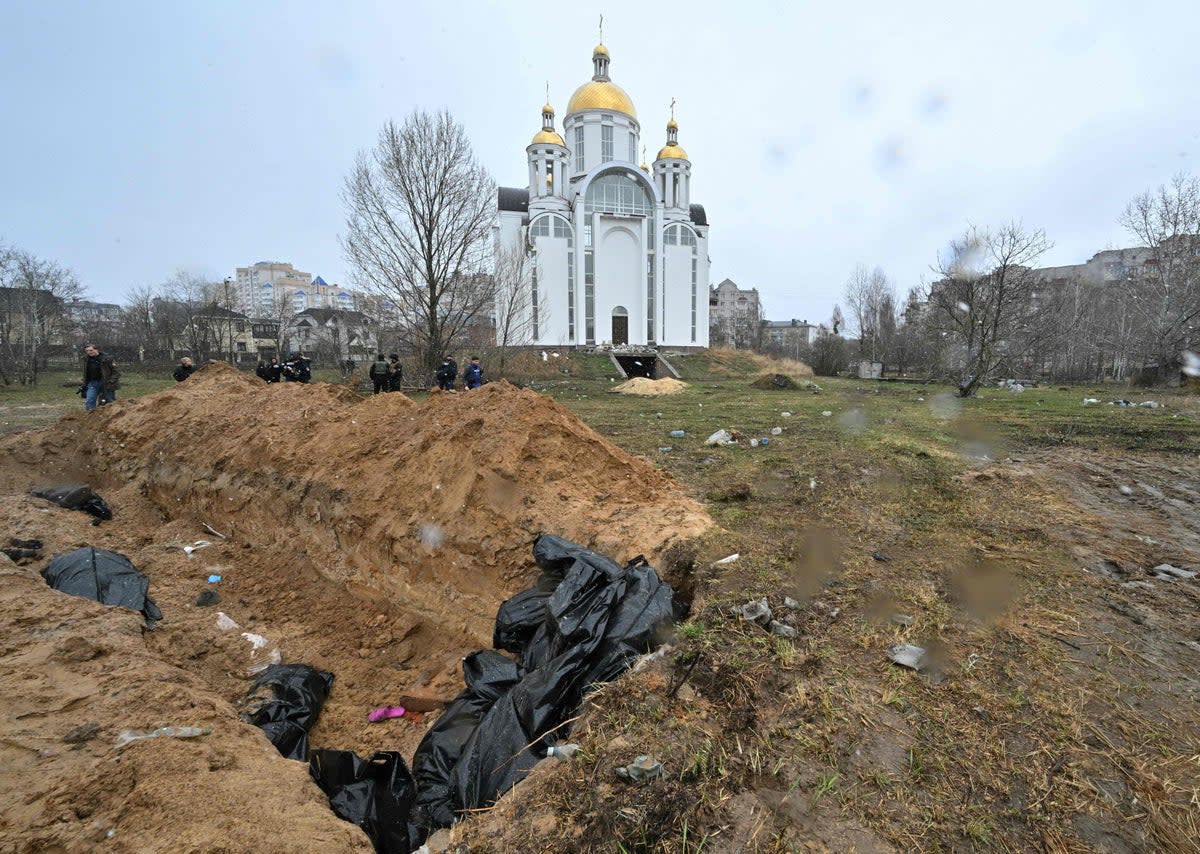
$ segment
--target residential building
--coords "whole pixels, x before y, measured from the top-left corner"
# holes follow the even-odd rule
[[[297,270],[290,262],[260,261],[248,267],[237,267],[234,282],[234,308],[255,317],[274,317],[311,308],[328,308],[348,311],[363,310],[370,301],[367,295],[328,282],[321,277]],[[278,303],[280,299],[290,300],[282,312]]]
[[[329,308],[311,308],[298,312],[291,320],[288,327],[288,345],[291,350],[303,353],[319,364],[340,365],[350,361],[359,363],[373,359],[378,351],[378,334],[376,322],[361,312]]]
[[[792,319],[787,321],[763,321],[763,345],[772,345],[786,352],[790,352],[810,346],[815,342],[819,334],[829,331],[822,325],[814,325],[805,320]]]
[[[712,330],[712,344],[742,349],[752,349],[760,344],[763,331],[763,311],[757,288],[741,289],[728,277],[709,291],[709,299]]]
[[[679,127],[673,116],[666,123],[666,138],[653,163],[637,165],[641,128],[632,99],[609,77],[610,50],[600,43],[592,52],[593,76],[570,97],[561,134],[555,129],[555,111],[549,103],[542,108],[542,126],[526,149],[528,178],[525,188],[499,188],[497,242],[501,250],[531,249],[533,262],[521,287],[528,288],[529,297],[521,306],[525,343],[558,346],[605,344],[686,347],[708,346],[708,303],[704,291],[708,278],[708,224],[704,207],[692,203],[692,163],[678,139]]]

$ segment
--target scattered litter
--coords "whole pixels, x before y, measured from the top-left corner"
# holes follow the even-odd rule
[[[816,478],[810,478],[809,485],[810,490],[815,490],[819,482]]]
[[[1132,402],[1126,399],[1118,399],[1111,402],[1110,405],[1114,405],[1120,407],[1133,407],[1137,405]]]
[[[889,621],[894,624],[901,626],[908,627],[912,626],[914,619],[912,616],[898,613],[894,613],[889,616]]]
[[[668,644],[664,644],[656,650],[646,654],[637,659],[631,668],[633,672],[641,672],[645,670],[654,663],[663,659],[670,648]]]
[[[824,417],[829,417],[833,415],[832,411],[827,410],[823,411],[822,411],[821,415]]]
[[[924,402],[926,398],[922,397],[917,397],[916,400],[918,402]]]
[[[790,597],[784,596],[783,603],[784,607],[790,610],[797,610],[800,606],[798,602]]]
[[[649,755],[641,755],[628,765],[619,767],[615,769],[617,776],[624,781],[637,784],[648,782],[663,774],[663,767],[660,761]]]
[[[185,554],[190,558],[194,552],[209,546],[212,545],[211,541],[205,540],[198,540],[191,544],[183,546],[181,547]]]
[[[1121,587],[1128,589],[1138,589],[1153,590],[1155,586],[1150,582],[1142,580],[1134,580],[1122,583]]]
[[[756,623],[764,627],[768,627],[773,616],[766,597],[756,600],[751,600],[741,606],[734,606],[734,611],[747,621]]]
[[[161,611],[148,595],[149,580],[124,555],[102,549],[84,547],[53,558],[41,572],[42,576],[53,589],[109,605],[122,607],[142,613],[149,628],[162,618]]]
[[[1123,495],[1128,496],[1132,496],[1133,492],[1132,488],[1124,484],[1118,485],[1118,491]]]
[[[783,431],[781,427],[777,426],[771,429],[770,432],[772,436],[776,436],[781,435]]]
[[[213,574],[208,576],[207,583],[212,584],[220,583],[222,580],[222,575]]]
[[[39,539],[25,539],[9,537],[9,546],[0,550],[5,555],[15,562],[40,559],[42,555],[43,542]]]
[[[320,749],[313,751],[309,761],[309,774],[329,799],[331,808],[338,817],[361,828],[373,843],[376,851],[385,854],[408,854],[421,844],[424,833],[409,821],[416,794],[416,785],[400,754],[393,751],[377,752],[367,761],[352,751]]]
[[[1095,398],[1088,398],[1084,397],[1082,403],[1085,406],[1098,404],[1101,402]]]
[[[765,446],[769,445],[770,440],[766,436],[758,440],[760,446]]]
[[[672,438],[684,438],[686,434],[684,430],[680,429],[670,431],[669,436]]]
[[[706,441],[706,445],[713,446],[719,445],[724,446],[732,444],[736,444],[736,441],[728,430],[721,429],[709,436]]]
[[[836,620],[840,614],[840,607],[835,607],[828,615],[831,620]]]
[[[94,492],[88,484],[65,484],[30,491],[31,495],[48,500],[67,509],[83,511],[103,520],[112,520],[112,512],[109,506],[100,495]]]
[[[385,706],[371,710],[368,714],[368,720],[373,723],[404,716],[407,710],[402,706]]]
[[[920,671],[926,663],[927,651],[921,647],[906,643],[897,643],[889,646],[886,651],[887,656],[892,662],[909,669]]]
[[[547,749],[546,756],[558,758],[563,761],[570,761],[580,749],[580,745],[576,743],[561,743],[552,746]]]
[[[668,453],[673,451],[673,447],[669,446],[658,447],[658,451],[661,453]]]
[[[261,649],[267,645],[268,641],[264,636],[248,632],[244,632],[240,635],[252,644],[252,649],[255,650]]]
[[[1145,408],[1154,409],[1161,408],[1161,404],[1157,402],[1152,400],[1141,402],[1140,407]]]
[[[209,533],[219,537],[221,539],[228,539],[227,536],[217,530],[207,523],[202,521],[202,527]]]
[[[789,418],[792,417],[792,413],[787,411],[785,411],[780,413],[781,417],[785,418]]]
[[[239,625],[224,612],[218,612],[217,619],[217,627],[225,631],[239,628]]]
[[[760,442],[760,440],[756,438],[750,440],[750,445],[751,447],[755,447],[759,446]]]
[[[307,734],[316,721],[334,681],[333,674],[302,664],[276,664],[267,667],[252,685],[245,698],[246,710],[242,715],[242,719],[262,729],[272,743],[285,758],[304,761],[307,757]]]
[[[875,551],[872,556],[874,560],[881,562],[890,562],[891,558],[885,553],[879,551]]]
[[[1012,383],[1009,387],[1012,392],[1017,394],[1025,392],[1025,387],[1019,383]]]
[[[1151,568],[1150,573],[1163,580],[1188,579],[1195,578],[1198,573],[1180,568],[1167,563],[1163,563]]]
[[[740,553],[735,553],[713,562],[713,566],[726,565],[735,562],[740,559]]]
[[[798,635],[796,629],[782,622],[775,620],[771,620],[768,627],[769,633],[789,639],[795,638]]]
[[[123,730],[118,735],[113,747],[120,749],[136,741],[152,739],[161,737],[192,738],[210,734],[212,731],[210,727],[204,727],[186,726],[182,727],[166,726],[150,731]]]

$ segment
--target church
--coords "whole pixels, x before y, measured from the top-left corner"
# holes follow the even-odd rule
[[[709,346],[708,225],[703,206],[691,202],[692,163],[678,139],[679,127],[672,115],[665,128],[665,141],[651,165],[635,165],[641,144],[641,127],[631,98],[610,78],[610,52],[601,42],[592,52],[593,78],[576,89],[567,106],[561,135],[555,126],[555,111],[549,103],[542,108],[542,126],[527,147],[528,186],[498,188],[497,256],[525,255],[524,269],[509,286],[525,290],[509,303],[517,308],[522,340],[509,343],[567,346],[599,345],[698,348]]]

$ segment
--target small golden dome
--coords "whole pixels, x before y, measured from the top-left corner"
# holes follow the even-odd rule
[[[678,125],[674,118],[671,118],[667,125],[667,130],[678,130]]]
[[[542,113],[549,113],[554,114],[554,108],[548,103],[542,107]]]
[[[648,174],[650,173],[650,169],[649,165],[643,162],[639,168]]]
[[[593,59],[597,56],[601,56],[608,57],[610,56],[608,49],[602,43],[597,45],[594,49],[593,54]]]
[[[689,160],[685,150],[677,144],[669,144],[658,151],[657,160],[672,159]]]
[[[530,145],[552,144],[565,147],[565,143],[561,135],[554,131],[543,129],[536,134],[531,141]]]
[[[567,115],[590,109],[608,110],[625,114],[636,120],[636,112],[631,100],[622,88],[609,81],[600,81],[592,80],[579,87],[572,96],[567,107]]]

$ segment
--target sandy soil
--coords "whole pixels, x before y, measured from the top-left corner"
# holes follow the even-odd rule
[[[0,725],[0,851],[130,851],[370,851],[365,835],[333,816],[302,764],[281,759],[258,730],[239,721],[236,706],[250,684],[245,671],[257,659],[241,631],[260,633],[290,662],[305,662],[335,673],[335,688],[311,739],[313,746],[359,750],[396,749],[409,756],[437,709],[461,688],[460,656],[490,643],[495,607],[536,575],[528,550],[538,532],[552,531],[623,560],[643,553],[669,576],[678,569],[662,562],[670,547],[705,531],[712,521],[667,475],[609,443],[548,398],[499,382],[467,394],[436,394],[420,406],[398,393],[367,398],[331,385],[268,385],[224,366],[212,364],[169,391],[62,418],[49,428],[0,438],[0,510],[6,536],[43,539],[45,558],[87,544],[124,553],[146,574],[165,619],[153,632],[141,629],[139,616],[50,590],[37,574],[45,559],[14,564],[0,555],[0,689],[6,697]],[[70,480],[90,482],[114,508],[115,519],[93,528],[89,517],[25,495],[29,488]],[[212,733],[192,740],[161,738],[114,749],[117,732],[168,725],[209,726]],[[405,718],[369,725],[369,709],[396,702],[415,710]],[[194,603],[206,588],[222,597],[212,608]],[[214,542],[188,557],[180,547],[201,539]],[[218,610],[239,623],[237,631],[217,627]]]
[[[677,394],[688,388],[688,384],[667,376],[656,380],[643,377],[634,377],[614,387],[611,391],[620,394],[642,396],[656,396]]]

